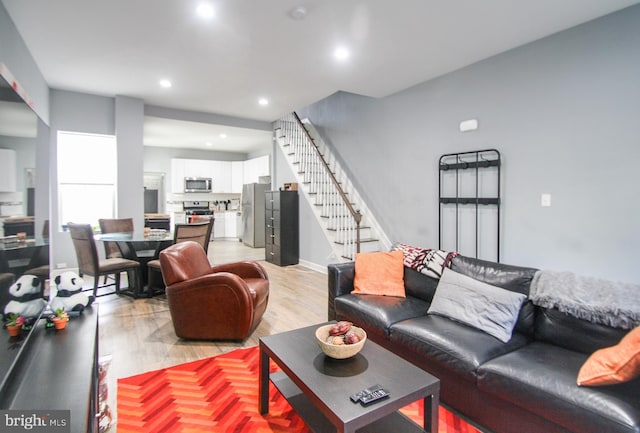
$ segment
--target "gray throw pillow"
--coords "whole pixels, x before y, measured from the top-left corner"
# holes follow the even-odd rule
[[[490,285],[445,268],[428,311],[429,314],[435,314],[444,316],[471,326],[497,338],[506,344],[511,338],[512,332],[517,320],[521,306],[526,299],[525,295]]]

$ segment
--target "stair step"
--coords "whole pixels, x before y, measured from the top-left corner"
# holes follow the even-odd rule
[[[343,202],[340,202],[336,203],[314,203],[314,206],[318,207],[327,206],[343,206],[347,205]],[[351,205],[355,207],[356,205],[355,203],[351,202]]]
[[[333,185],[333,182],[315,182],[318,184],[326,184],[324,185],[328,184]],[[304,181],[303,184],[308,184],[306,185],[313,183],[309,181]],[[338,184],[340,184],[343,182],[339,181],[338,180]]]
[[[376,242],[380,240],[379,239],[371,238],[364,238],[366,239],[361,239],[360,242],[361,244],[364,243]],[[336,244],[341,245],[345,245],[345,242],[335,241]]]
[[[354,260],[349,255],[355,256],[356,247],[353,243],[358,228],[349,208],[355,209],[361,199],[354,190],[348,197],[346,201],[342,199],[340,190],[352,187],[347,175],[339,162],[333,155],[331,150],[317,134],[311,123],[304,123],[301,127],[293,116],[280,120],[279,124],[274,126],[274,136],[278,137],[277,142],[286,158],[288,164],[293,170],[300,186],[313,206],[315,215],[320,219],[320,223],[337,256],[349,260]],[[369,225],[359,226],[360,246],[361,252],[378,251],[380,247],[379,234]]]
[[[364,230],[368,230],[372,228],[369,226],[360,226],[360,230],[362,231]],[[353,228],[349,228],[343,229],[341,230],[356,230],[356,228],[354,226]],[[327,228],[328,231],[337,231],[337,229],[333,228]]]

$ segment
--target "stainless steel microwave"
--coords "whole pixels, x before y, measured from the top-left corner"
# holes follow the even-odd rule
[[[184,182],[184,193],[208,193],[212,192],[212,178],[190,177],[185,177]]]

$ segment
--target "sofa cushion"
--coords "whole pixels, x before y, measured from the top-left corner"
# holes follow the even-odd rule
[[[375,332],[387,338],[389,334],[389,328],[392,324],[409,318],[426,315],[429,306],[428,302],[412,297],[401,298],[375,295],[357,295],[349,294],[335,298],[335,305],[336,315],[338,319],[348,319],[358,326],[364,328],[368,332]]]
[[[405,297],[405,293],[403,277],[404,271],[402,251],[394,251],[390,252],[380,252],[356,253],[355,264],[354,294],[380,295],[398,297]]]
[[[590,355],[586,362],[580,369],[577,380],[578,385],[593,386],[611,385],[628,381],[640,376],[640,325],[627,334],[617,345],[599,350]]]
[[[476,370],[481,364],[493,358],[520,348],[528,343],[528,338],[520,334],[514,333],[509,343],[504,343],[481,331],[467,325],[442,317],[434,315],[429,315],[397,322],[391,326],[390,339],[394,344],[399,344],[409,348],[428,363],[434,363],[441,367],[455,372],[470,382],[474,382],[476,378]]]
[[[531,411],[560,425],[571,431],[589,433],[640,432],[640,380],[620,385],[596,388],[581,388],[576,385],[575,380],[579,369],[588,356],[584,354],[541,342],[533,342],[527,346],[484,363],[478,370],[478,386],[480,390]]]
[[[537,307],[537,311],[535,325],[535,333],[536,339],[545,342],[589,355],[599,349],[612,346],[616,344],[623,338],[627,331],[622,329],[613,328],[573,317],[556,309],[549,309]]]
[[[537,270],[533,268],[516,266],[497,263],[459,255],[452,259],[450,268],[454,271],[491,285],[514,291],[528,296],[531,282]],[[532,337],[534,333],[535,306],[529,301],[526,301],[521,308],[515,328],[516,332],[525,334]]]
[[[490,285],[445,268],[443,272],[434,297],[428,312],[432,314],[438,314],[462,322],[497,338],[504,343],[509,341],[521,307],[526,295]]]
[[[430,303],[432,300],[439,280],[425,275],[411,268],[404,267],[404,278],[405,292],[407,296],[413,296]]]

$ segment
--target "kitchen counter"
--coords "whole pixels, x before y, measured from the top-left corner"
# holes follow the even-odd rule
[[[169,214],[145,213],[144,216],[144,226],[154,229],[163,229],[171,232],[172,225],[171,224],[171,217]]]
[[[33,236],[34,232],[35,218],[32,216],[23,216],[21,217],[8,217],[2,219],[2,224],[3,230],[2,235],[5,236],[14,235],[21,232],[25,232],[27,236]]]
[[[12,216],[8,217],[4,217],[4,221],[9,222],[31,222],[35,221],[35,217],[33,216]]]
[[[166,219],[170,218],[170,215],[169,214],[149,213],[145,213],[144,216],[145,219]]]

